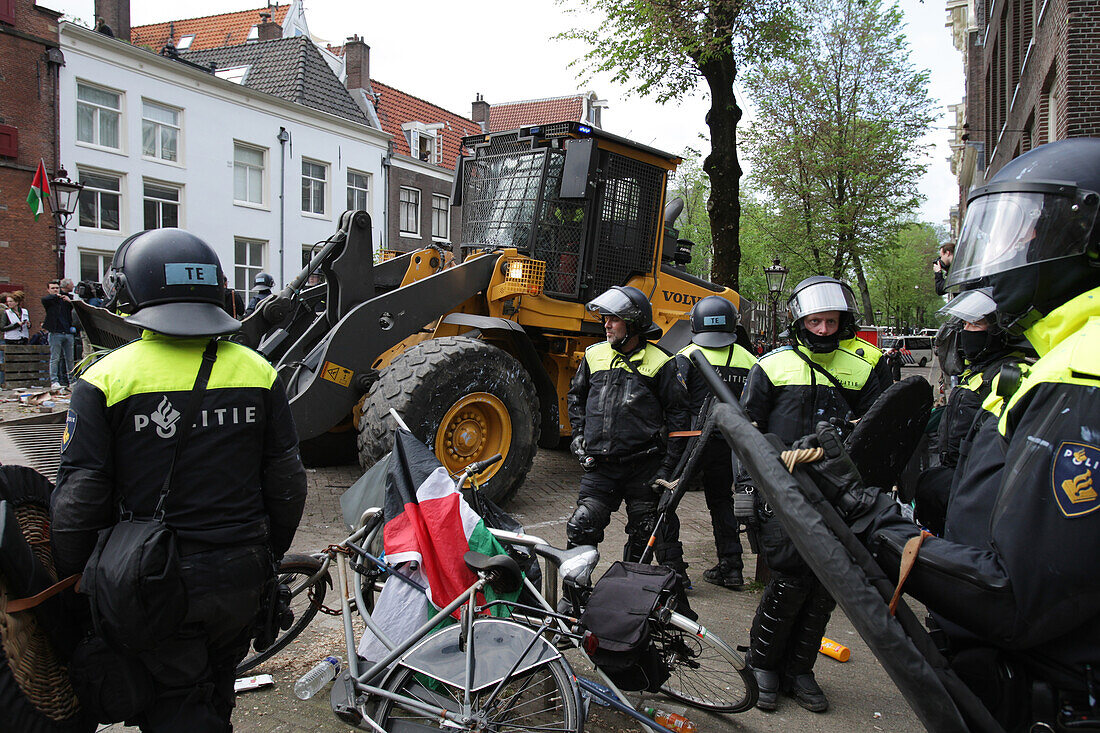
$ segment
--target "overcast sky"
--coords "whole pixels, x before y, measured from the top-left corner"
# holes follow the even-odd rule
[[[673,153],[681,153],[688,147],[707,152],[705,115],[708,105],[702,92],[680,102],[658,105],[651,99],[628,97],[625,89],[602,77],[582,87],[569,63],[584,53],[583,45],[553,40],[555,35],[580,23],[591,26],[591,21],[571,15],[552,0],[483,0],[470,4],[423,0],[416,2],[378,2],[374,0],[306,0],[306,16],[313,37],[338,45],[349,35],[358,34],[371,48],[371,77],[462,115],[470,116],[470,104],[478,92],[491,103],[556,96],[591,89],[610,104],[602,115],[605,129]],[[943,223],[951,206],[957,204],[957,186],[946,161],[949,154],[947,127],[953,120],[945,105],[961,102],[964,88],[961,56],[952,45],[942,0],[899,0],[908,22],[907,32],[915,66],[931,70],[931,93],[941,115],[927,141],[931,144],[928,172],[920,184],[926,198],[920,218],[933,223]],[[184,4],[131,0],[131,24],[139,25],[184,17],[195,17],[258,7],[258,0],[189,0]],[[59,10],[90,25],[94,15],[94,0],[38,0],[39,4]]]

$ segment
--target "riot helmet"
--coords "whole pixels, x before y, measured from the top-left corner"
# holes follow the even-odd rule
[[[1097,211],[1100,206],[1100,138],[1075,138],[1042,145],[1007,163],[990,180],[989,184],[971,193],[954,260],[945,285],[952,290],[989,286],[997,307],[996,318],[1000,328],[1018,334],[1059,305],[1100,284],[1098,246],[1100,227],[1096,226]]]
[[[144,231],[130,237],[120,245],[103,280],[108,307],[127,314],[125,321],[170,336],[213,336],[234,333],[241,323],[224,312],[223,273],[216,253],[207,243],[189,232],[174,227]]]
[[[736,331],[739,321],[738,311],[730,301],[720,296],[707,296],[698,301],[691,310],[689,315],[692,334],[691,341],[697,345],[706,348],[721,348],[729,346],[737,341]]]
[[[788,309],[792,324],[792,332],[796,339],[815,353],[827,353],[836,349],[842,339],[852,338],[856,332],[856,323],[859,313],[854,294],[848,285],[834,278],[825,276],[812,276],[800,282],[794,289],[788,301]],[[807,316],[836,310],[841,316],[837,332],[827,336],[819,336],[811,332],[805,327],[804,320]]]
[[[639,336],[644,340],[651,340],[661,337],[662,329],[652,322],[652,306],[642,291],[631,286],[614,286],[609,289],[585,305],[587,310],[597,313],[602,317],[616,316],[626,323],[627,337],[620,342],[610,344],[617,349],[634,336]]]
[[[263,290],[270,291],[273,287],[275,283],[273,276],[267,273],[260,272],[255,278],[254,283],[254,290]]]

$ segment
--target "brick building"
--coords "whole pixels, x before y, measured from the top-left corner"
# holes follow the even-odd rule
[[[58,71],[63,61],[58,42],[58,13],[37,5],[31,0],[0,0],[0,166],[0,293],[21,289],[27,293],[26,307],[31,311],[32,324],[40,324],[45,316],[39,297],[45,293],[47,282],[57,274],[56,235],[49,209],[35,221],[26,201],[39,160],[43,161],[51,177],[59,167],[57,113]]]
[[[956,47],[964,54],[967,97],[956,109],[955,139],[953,143],[952,168],[960,183],[960,216],[970,188],[981,185],[1009,161],[1040,144],[1068,138],[1100,135],[1100,0],[949,0],[946,7]]]

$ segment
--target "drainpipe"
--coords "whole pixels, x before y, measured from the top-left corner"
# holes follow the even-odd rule
[[[276,139],[280,142],[280,212],[279,235],[279,289],[283,288],[285,283],[285,258],[284,254],[285,238],[285,160],[286,144],[290,139],[290,135],[285,127],[281,127]]]
[[[392,161],[392,140],[387,151],[383,157],[381,163],[381,168],[383,180],[383,184],[384,200],[382,210],[382,216],[383,224],[381,232],[382,236],[380,240],[380,249],[389,249],[389,236],[388,223],[390,216],[390,169]]]

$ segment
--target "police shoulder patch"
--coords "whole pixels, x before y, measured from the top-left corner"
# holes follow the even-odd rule
[[[77,424],[77,414],[70,409],[67,414],[64,431],[62,437],[61,452],[64,452],[69,444],[75,432]]]
[[[1096,473],[1100,468],[1100,448],[1086,444],[1066,441],[1061,443],[1053,458],[1051,476],[1052,488],[1057,504],[1064,515],[1069,518],[1079,517],[1100,509],[1100,496],[1096,488]]]

